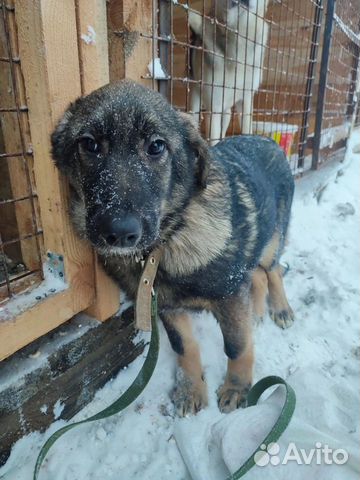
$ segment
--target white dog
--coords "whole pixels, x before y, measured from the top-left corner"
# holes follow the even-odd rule
[[[192,49],[192,75],[195,80],[202,80],[202,97],[200,93],[200,84],[196,84],[192,87],[191,96],[191,109],[199,122],[201,107],[212,114],[210,118],[207,114],[207,134],[213,144],[225,136],[231,117],[231,109],[235,105],[237,111],[241,116],[242,133],[252,133],[252,123],[253,97],[260,85],[262,73],[262,67],[268,35],[268,24],[264,19],[269,0],[217,0],[215,10],[214,6],[208,16],[216,18],[215,22],[204,18],[204,23],[200,13],[189,12],[189,24],[195,35],[195,45],[204,47],[203,60],[201,49]]]

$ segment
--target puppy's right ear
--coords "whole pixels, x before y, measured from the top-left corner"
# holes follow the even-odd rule
[[[56,165],[63,173],[67,174],[71,171],[72,158],[75,152],[75,148],[73,136],[71,134],[71,130],[70,126],[73,115],[70,106],[57,125],[51,136],[52,151],[51,152]]]

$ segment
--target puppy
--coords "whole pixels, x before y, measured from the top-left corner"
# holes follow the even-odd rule
[[[228,412],[243,404],[252,381],[253,351],[251,322],[252,310],[250,294],[253,273],[260,267],[267,277],[273,319],[282,328],[289,326],[294,317],[285,295],[279,264],[288,226],[294,185],[292,175],[283,152],[272,140],[256,136],[231,137],[210,148],[198,133],[191,117],[174,110],[160,94],[128,81],[123,81],[102,88],[71,104],[52,135],[53,156],[58,167],[69,179],[71,188],[72,219],[79,234],[90,241],[99,254],[106,270],[134,300],[142,268],[134,257],[145,257],[155,248],[161,246],[162,254],[155,285],[158,295],[159,312],[173,349],[178,354],[179,372],[172,397],[179,415],[195,413],[207,404],[207,390],[197,343],[192,335],[190,315],[193,310],[206,309],[212,312],[221,326],[228,366],[224,383],[218,391],[219,406],[222,412]]]
[[[252,126],[253,98],[260,85],[262,73],[262,67],[268,35],[268,25],[264,18],[269,0],[216,0],[216,6],[210,12],[210,17],[216,18],[219,23],[213,23],[205,19],[204,29],[202,17],[194,12],[189,12],[189,24],[195,36],[194,44],[205,49],[203,53],[198,49],[192,49],[192,74],[194,79],[202,81],[202,100],[200,105],[200,84],[194,85],[191,90],[191,109],[198,121],[202,107],[212,115],[206,115],[207,125],[207,134],[213,144],[225,136],[231,117],[231,109],[235,105],[237,112],[242,114],[242,133],[252,134]]]

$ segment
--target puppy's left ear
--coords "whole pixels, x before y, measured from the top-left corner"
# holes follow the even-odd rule
[[[74,152],[74,140],[72,135],[70,126],[73,115],[71,110],[72,106],[71,104],[67,111],[63,115],[56,126],[51,136],[51,141],[52,149],[51,153],[56,165],[64,174],[71,174],[71,168]]]
[[[186,130],[189,143],[195,152],[196,158],[196,172],[198,180],[199,186],[202,188],[206,188],[208,175],[210,166],[210,161],[211,155],[209,147],[205,140],[201,136],[198,129],[196,122],[191,115],[182,112],[178,112],[182,120]]]

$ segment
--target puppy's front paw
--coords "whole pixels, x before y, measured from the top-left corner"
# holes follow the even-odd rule
[[[247,395],[250,388],[249,384],[245,386],[240,385],[236,385],[225,380],[225,383],[219,388],[217,392],[218,398],[218,404],[219,408],[222,413],[229,413],[240,407],[244,407],[246,404]]]
[[[182,372],[182,373],[177,375],[177,382],[175,387],[171,394],[171,399],[175,407],[177,415],[181,417],[198,413],[200,410],[208,405],[207,387],[205,381],[201,379],[197,381],[192,380]]]
[[[270,307],[269,313],[271,318],[280,328],[284,329],[288,328],[293,324],[294,320],[294,314],[291,308],[289,306],[288,308],[277,311],[278,310],[272,310]]]

